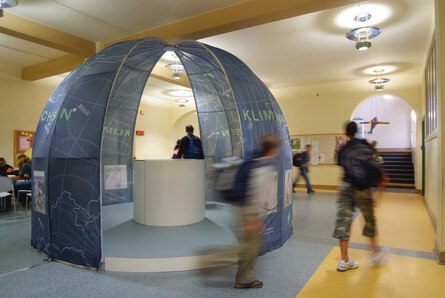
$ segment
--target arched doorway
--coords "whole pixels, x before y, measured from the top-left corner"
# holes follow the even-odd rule
[[[359,127],[359,132],[358,137],[365,139],[371,143],[376,142],[375,146],[383,160],[382,167],[388,175],[390,180],[387,186],[409,188],[414,188],[416,181],[416,154],[417,148],[416,141],[416,127],[417,121],[416,114],[412,106],[403,98],[393,94],[376,94],[369,97],[360,102],[354,110],[351,116],[351,120],[355,121]]]
[[[351,120],[356,121],[359,126],[359,134],[361,138],[365,138],[370,142],[377,141],[377,148],[382,149],[399,149],[410,150],[416,147],[416,113],[410,104],[404,99],[396,95],[390,94],[376,94],[365,99],[358,104],[351,115]],[[373,127],[370,123],[375,117],[379,123]]]

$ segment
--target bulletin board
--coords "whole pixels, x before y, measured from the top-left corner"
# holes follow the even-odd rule
[[[32,158],[32,152],[33,142],[35,134],[35,131],[18,130],[14,130],[14,167],[17,167],[17,154],[22,153],[26,155],[30,158]]]
[[[311,157],[310,162],[314,165],[333,165],[337,164],[337,160],[338,152],[341,148],[346,142],[346,135],[341,133],[334,133],[330,134],[308,134],[290,135],[292,148],[292,152],[301,152],[305,150],[306,143],[312,145]]]

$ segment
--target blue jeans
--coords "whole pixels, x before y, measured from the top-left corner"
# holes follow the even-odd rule
[[[306,167],[300,167],[300,174],[294,182],[293,185],[294,188],[300,177],[303,177],[306,181],[307,191],[310,192],[312,191],[312,187],[309,180],[308,173],[308,168]]]

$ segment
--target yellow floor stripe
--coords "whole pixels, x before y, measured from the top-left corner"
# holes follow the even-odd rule
[[[297,297],[415,297],[444,297],[445,293],[445,266],[438,265],[436,261],[426,259],[409,257],[396,255],[390,255],[386,264],[382,266],[373,266],[367,259],[370,253],[369,251],[350,249],[349,251],[350,257],[359,262],[360,268],[344,272],[337,272],[336,269],[340,254],[339,247],[335,247],[329,254],[302,290]]]
[[[427,213],[421,196],[416,194],[390,193],[383,193],[382,197],[376,200],[376,213],[379,243],[381,245],[398,248],[428,252],[432,252],[435,240],[435,232]],[[362,215],[359,215],[352,225],[350,242],[369,243],[368,238],[362,236],[362,230],[364,226],[364,221]]]

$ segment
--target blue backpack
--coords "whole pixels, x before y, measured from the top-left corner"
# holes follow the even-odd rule
[[[215,189],[219,192],[226,201],[233,203],[244,204],[246,201],[247,190],[249,175],[251,170],[262,166],[261,162],[255,159],[249,159],[245,160],[237,158],[228,158],[222,163],[213,165],[218,173],[215,185]]]
[[[185,159],[186,158],[203,159],[204,157],[203,153],[202,144],[198,137],[194,136],[187,135],[187,136],[189,140],[189,146],[187,151],[185,155]]]

